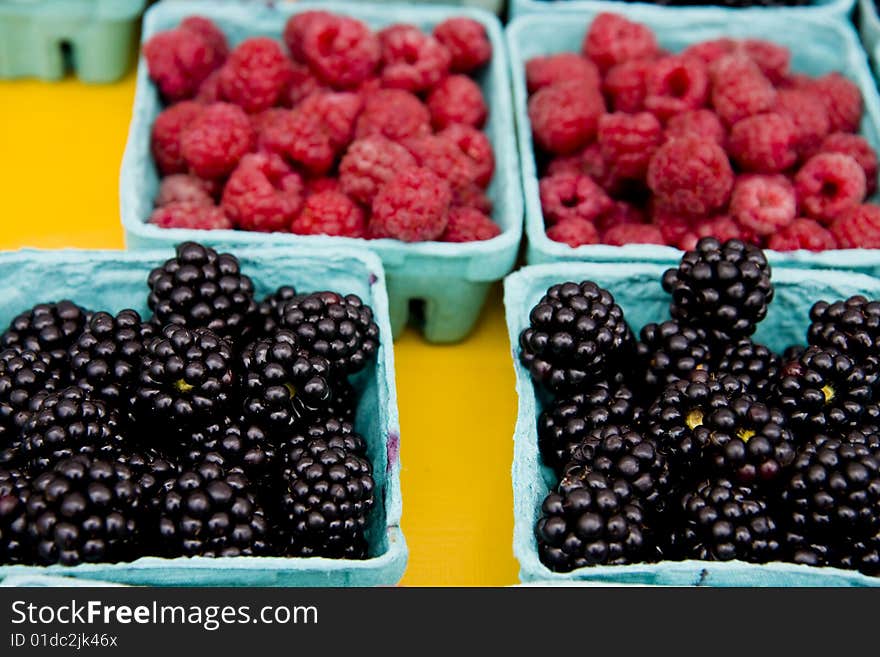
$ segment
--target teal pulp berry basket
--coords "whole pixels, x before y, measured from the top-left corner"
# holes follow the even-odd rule
[[[877,62],[876,55],[876,49],[880,41],[880,15],[878,15],[877,7],[874,0],[858,0],[858,24],[861,37],[866,49],[874,58],[875,63]]]
[[[875,149],[880,149],[880,98],[870,72],[866,56],[851,25],[836,17],[814,18],[803,13],[785,14],[753,10],[698,9],[652,7],[622,3],[596,3],[592,10],[554,15],[529,15],[516,19],[506,30],[511,63],[526,212],[527,258],[530,264],[569,260],[582,260],[603,262],[630,261],[677,262],[682,253],[677,248],[654,245],[590,245],[574,248],[546,237],[539,195],[538,176],[527,108],[528,97],[525,78],[525,62],[535,56],[567,51],[579,52],[584,33],[594,17],[603,11],[615,11],[654,29],[662,47],[676,53],[692,43],[723,36],[766,39],[790,47],[793,71],[816,75],[839,71],[857,83],[865,99],[861,133]],[[848,269],[874,275],[880,274],[880,249],[845,249],[815,253],[807,251],[781,252],[767,251],[768,259],[777,267]]]
[[[218,3],[182,0],[153,6],[144,17],[143,40],[158,32],[175,26],[191,13],[209,16],[225,31],[233,45],[254,34],[279,38],[288,16],[315,7],[355,17],[376,28],[403,21],[427,30],[450,16],[467,16],[483,24],[494,49],[492,61],[477,78],[489,106],[490,116],[485,129],[495,149],[496,171],[488,193],[494,204],[493,218],[504,232],[492,240],[462,244],[431,242],[409,244],[394,240],[374,240],[225,230],[195,231],[161,228],[147,224],[159,180],[150,152],[150,132],[153,121],[163,107],[142,58],[139,67],[133,117],[121,172],[120,191],[122,219],[128,248],[154,247],[191,239],[225,247],[246,246],[301,245],[308,248],[340,245],[374,252],[381,257],[387,274],[392,329],[397,336],[409,318],[411,302],[422,302],[423,334],[431,342],[453,342],[464,338],[476,322],[491,283],[500,279],[513,268],[522,234],[522,202],[505,45],[498,18],[484,11],[458,7],[317,3]]]
[[[753,586],[880,586],[880,578],[867,577],[857,572],[831,568],[818,568],[786,563],[759,565],[739,562],[667,561],[651,564],[586,567],[567,573],[554,573],[540,562],[534,531],[544,498],[557,481],[552,469],[543,464],[538,448],[537,423],[543,404],[526,368],[519,361],[519,335],[529,324],[529,313],[550,286],[561,282],[590,280],[609,290],[623,310],[630,327],[637,333],[644,324],[668,319],[669,295],[662,290],[660,280],[666,267],[657,263],[554,263],[524,268],[506,278],[504,300],[518,395],[518,414],[514,438],[514,458],[512,472],[514,495],[514,552],[520,564],[520,579],[524,582],[560,582],[583,581],[654,585]],[[836,300],[860,293],[880,299],[880,279],[849,272],[791,268],[773,270],[773,277],[776,293],[765,320],[759,325],[755,339],[778,351],[790,345],[805,343],[810,307],[819,299]]]
[[[598,0],[510,0],[511,16],[515,17],[531,13],[557,13],[590,9],[600,5],[614,9],[624,3],[620,2]],[[814,0],[807,5],[790,7],[781,6],[767,7],[745,7],[741,9],[729,8],[729,11],[753,10],[771,13],[804,12],[814,16],[836,16],[847,17],[851,13],[856,0]],[[688,5],[674,8],[687,10],[696,6],[708,8],[715,8],[708,0],[705,5]],[[648,7],[657,7],[652,3],[627,3],[627,5],[635,4]]]
[[[18,565],[0,567],[0,580],[20,581],[34,576],[71,577],[126,584],[165,586],[364,586],[397,584],[404,571],[408,553],[400,527],[401,503],[399,449],[400,437],[387,297],[381,263],[373,254],[311,247],[233,251],[241,262],[243,272],[252,278],[258,294],[264,295],[285,284],[303,291],[331,290],[359,295],[373,310],[382,338],[375,362],[351,380],[360,397],[355,425],[368,444],[368,455],[374,467],[376,504],[369,517],[367,536],[370,556],[364,560],[271,557],[173,558],[144,557],[129,563],[38,567]],[[69,250],[53,251],[28,250],[0,253],[0,278],[13,283],[0,289],[0,325],[5,326],[12,318],[35,303],[70,298],[90,309],[116,312],[128,306],[148,316],[146,279],[150,270],[174,255],[170,249],[134,252]]]
[[[112,82],[123,76],[129,66],[136,37],[139,18],[147,0],[0,0],[0,78],[36,77],[51,80],[59,80],[71,68],[84,82],[103,83]]]

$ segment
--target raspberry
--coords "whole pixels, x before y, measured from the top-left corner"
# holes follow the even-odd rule
[[[540,196],[545,221],[549,225],[567,219],[577,219],[592,222],[601,215],[612,209],[612,202],[603,189],[596,184],[591,178],[583,174],[559,173],[539,180]]]
[[[462,242],[481,241],[491,239],[501,234],[500,227],[489,217],[475,208],[453,207],[449,210],[447,227],[441,237],[441,241],[448,242]]]
[[[863,204],[850,209],[842,214],[831,224],[830,231],[835,238],[840,248],[880,248],[880,206],[869,204]]]
[[[181,135],[181,152],[189,168],[199,177],[211,179],[224,177],[234,169],[242,157],[254,148],[256,136],[247,114],[237,105],[226,103],[215,103],[210,105],[185,128]]]
[[[659,228],[666,244],[684,248],[680,245],[685,242],[690,242],[693,237],[694,244],[696,239],[692,221],[676,213],[667,211],[661,208],[656,202],[652,204],[651,213],[651,219],[653,224]]]
[[[383,29],[379,34],[382,64],[381,78],[384,87],[416,92],[426,91],[434,86],[448,73],[451,63],[451,52],[436,39],[412,25],[399,24]]]
[[[459,189],[476,182],[476,170],[471,160],[454,142],[438,135],[429,135],[423,137],[407,140],[404,144],[414,157],[419,166],[430,170],[439,177],[447,181],[452,189]]]
[[[273,116],[272,120],[263,126],[261,138],[261,147],[269,151],[283,156],[302,167],[314,176],[321,176],[331,169],[335,160],[336,151],[324,127],[321,116],[297,108]]]
[[[483,25],[475,20],[464,17],[453,17],[443,21],[434,28],[433,35],[437,41],[446,47],[450,54],[450,70],[459,73],[470,73],[483,66],[491,60],[492,54],[492,47]]]
[[[809,216],[826,225],[845,212],[859,205],[865,197],[866,183],[864,171],[855,159],[847,155],[836,153],[821,153],[809,159],[795,176],[795,186],[799,205]]]
[[[825,106],[819,97],[810,91],[797,89],[779,89],[777,93],[774,111],[790,120],[794,128],[794,147],[800,154],[809,156],[813,154],[828,133],[830,124]]]
[[[734,185],[730,200],[730,213],[740,224],[755,231],[758,235],[769,235],[790,224],[796,218],[797,206],[794,189],[788,179],[780,175],[744,175],[739,177]]]
[[[580,80],[589,86],[599,88],[601,81],[597,67],[589,60],[575,53],[561,53],[552,55],[535,57],[526,62],[525,73],[526,71],[527,87],[530,94],[541,88],[561,82],[572,80]]]
[[[595,225],[602,235],[612,228],[621,225],[639,225],[645,223],[645,217],[643,212],[635,206],[623,201],[614,201],[612,207],[595,220]]]
[[[693,57],[701,60],[708,66],[727,55],[734,53],[737,49],[738,45],[735,40],[728,38],[720,38],[701,42],[689,46],[680,54],[685,57]]]
[[[752,59],[758,66],[766,78],[774,85],[779,85],[787,80],[789,73],[791,54],[788,48],[768,41],[753,39],[746,39],[738,44],[738,49]]]
[[[383,89],[367,95],[365,101],[363,110],[356,124],[355,136],[359,139],[372,135],[380,135],[395,141],[425,135],[431,133],[430,122],[431,118],[427,107],[416,97],[408,92],[395,89]]]
[[[727,132],[721,121],[713,111],[706,109],[699,109],[684,112],[670,118],[667,123],[665,134],[668,140],[688,135],[713,140],[723,147],[727,140]]]
[[[595,226],[590,222],[575,218],[571,218],[560,221],[549,227],[546,232],[548,238],[554,241],[565,243],[574,248],[584,245],[595,244],[599,244],[599,235]]]
[[[822,100],[825,104],[830,123],[830,132],[857,132],[862,117],[862,100],[861,93],[857,85],[840,74],[835,72],[813,80],[810,87]]]
[[[797,160],[795,127],[791,120],[781,114],[769,113],[752,116],[741,120],[732,126],[728,144],[728,151],[731,157],[742,170],[760,173],[775,173],[783,171],[792,166]]]
[[[392,179],[399,170],[417,165],[415,159],[405,147],[378,134],[354,141],[342,159],[339,168],[339,180],[342,190],[350,197],[367,206],[371,204],[380,187]]]
[[[305,62],[304,42],[306,31],[313,21],[322,20],[332,20],[334,17],[332,13],[320,10],[310,10],[293,15],[288,20],[285,25],[282,38],[291,55],[296,61]]]
[[[827,136],[820,145],[819,152],[832,152],[848,155],[857,161],[864,171],[866,180],[866,195],[871,197],[877,190],[878,166],[878,155],[864,137],[852,134],[837,132]]]
[[[599,118],[605,111],[604,101],[601,95],[595,88],[589,87],[580,81],[571,81],[554,85],[541,89],[530,98],[528,105],[528,113],[534,137],[540,147],[554,154],[567,154],[572,153],[584,146],[595,137]]]
[[[373,75],[379,62],[381,51],[379,40],[366,24],[358,20],[343,16],[331,15],[315,17],[308,21],[303,34],[302,49],[304,57],[311,69],[323,82],[336,88],[351,88],[356,87]]]
[[[486,188],[490,183],[494,172],[495,164],[492,146],[487,136],[482,132],[469,126],[458,124],[454,124],[440,132],[439,136],[457,145],[460,150],[466,155],[473,165],[475,182],[482,188]]]
[[[213,205],[209,206],[184,202],[174,202],[155,209],[147,221],[161,228],[174,228],[208,230],[217,229],[229,229],[233,228],[232,222],[219,207]]]
[[[309,196],[329,191],[343,193],[338,178],[334,177],[319,177],[317,178],[312,178],[306,181],[306,195]]]
[[[602,236],[602,242],[610,245],[621,246],[632,243],[665,245],[665,242],[660,230],[655,226],[648,224],[621,224],[608,229]]]
[[[728,125],[732,125],[744,118],[763,112],[770,111],[775,103],[775,89],[751,58],[741,54],[726,56],[716,61],[711,70],[712,78],[711,102],[717,114]]]
[[[200,35],[190,30],[177,28],[157,33],[148,40],[142,49],[147,64],[150,77],[156,84],[162,97],[170,103],[188,99],[194,97],[200,85],[218,66],[218,56],[208,41]]]
[[[596,16],[585,36],[582,46],[583,53],[597,65],[602,72],[608,71],[612,66],[633,60],[654,58],[660,50],[653,32],[646,26],[632,22],[618,15],[604,12]]]
[[[837,248],[837,243],[833,234],[816,221],[805,218],[797,218],[787,226],[771,235],[768,242],[768,248],[779,251],[787,251],[803,249],[813,251],[820,251]]]
[[[734,219],[727,215],[716,215],[716,216],[697,221],[694,227],[693,239],[692,243],[687,235],[678,248],[685,250],[692,250],[696,247],[696,243],[703,237],[714,237],[722,243],[732,239],[745,239],[742,228]]]
[[[664,121],[677,114],[690,110],[698,109],[706,105],[709,89],[709,76],[705,65],[700,59],[670,56],[654,62],[648,70],[645,82],[646,87],[645,108]]]
[[[649,60],[637,60],[623,63],[615,66],[608,71],[603,84],[603,90],[609,100],[614,112],[638,112],[643,110],[646,94],[646,77],[653,63]]]
[[[704,216],[724,206],[728,199],[735,178],[726,154],[716,142],[688,136],[666,143],[656,152],[649,165],[647,179],[649,187],[657,196],[657,202],[667,211],[690,217]]]
[[[273,106],[278,102],[289,83],[291,70],[290,63],[277,41],[267,37],[253,37],[245,40],[234,49],[221,70],[219,83],[221,92],[225,99],[240,106],[249,113],[255,113]]]
[[[455,207],[474,208],[485,214],[492,215],[493,206],[492,201],[478,185],[474,184],[461,189],[452,190],[452,198],[451,207]]]
[[[230,177],[224,189],[222,201],[223,209],[239,228],[252,231],[271,232],[287,230],[292,220],[302,205],[303,185],[301,177],[288,166],[278,155],[270,153],[258,153],[245,156]]]
[[[199,86],[194,99],[196,102],[207,105],[225,100],[223,96],[220,84],[221,69],[217,69],[210,74]]]
[[[178,25],[182,29],[198,35],[208,43],[212,50],[214,55],[214,66],[219,68],[226,60],[229,54],[229,47],[225,34],[213,21],[206,17],[193,15],[186,18]]]
[[[212,197],[212,186],[209,182],[188,174],[174,174],[161,179],[159,190],[154,204],[159,207],[173,203],[190,203],[194,205],[213,206],[215,201]]]
[[[359,238],[364,237],[366,228],[364,213],[362,209],[344,194],[332,191],[326,191],[311,195],[306,201],[299,215],[293,222],[291,228],[295,234],[311,235],[321,234]]]
[[[645,112],[635,114],[616,113],[601,115],[598,125],[598,143],[604,160],[611,166],[614,175],[626,178],[644,179],[651,158],[663,141],[663,130],[661,124],[653,114]]]
[[[370,223],[370,232],[375,235],[387,236],[407,242],[434,240],[442,236],[448,221],[448,212],[451,201],[451,192],[448,183],[426,168],[415,167],[404,170],[388,183],[380,189],[373,202]]]
[[[186,172],[186,164],[181,154],[181,132],[203,113],[204,107],[192,101],[184,101],[171,106],[160,113],[153,124],[151,138],[151,150],[159,171],[163,175]]]
[[[431,114],[432,124],[436,130],[441,130],[453,124],[463,124],[478,128],[483,126],[488,115],[488,110],[480,87],[469,77],[462,75],[450,75],[436,85],[429,95],[427,101],[427,106]]]
[[[363,106],[363,99],[359,94],[348,92],[338,92],[322,91],[311,94],[296,107],[296,111],[319,117],[322,129],[327,135],[334,148],[340,150],[348,146],[353,139],[355,123]]]
[[[327,89],[310,70],[307,66],[292,63],[290,69],[288,86],[282,98],[282,104],[287,107],[294,108],[315,92]]]

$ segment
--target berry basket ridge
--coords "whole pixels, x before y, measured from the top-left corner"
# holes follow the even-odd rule
[[[511,0],[511,16],[518,17],[525,14],[576,11],[594,8],[599,5],[603,5],[611,10],[616,9],[620,3],[603,0]],[[846,18],[852,10],[856,0],[814,0],[804,5],[788,7],[783,5],[762,7],[757,6],[746,8],[766,12],[804,12],[814,16],[838,16]],[[704,5],[680,5],[677,9],[684,7],[686,11],[695,6],[702,8],[714,6],[710,2]],[[626,3],[652,7],[657,5],[650,3]],[[732,11],[740,11],[736,8],[728,8]],[[873,0],[858,0],[861,2]]]

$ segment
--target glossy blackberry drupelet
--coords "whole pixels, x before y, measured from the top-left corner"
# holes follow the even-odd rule
[[[257,556],[271,553],[270,530],[263,510],[257,502],[246,477],[241,472],[224,468],[215,460],[208,458],[192,468],[185,468],[177,478],[167,482],[161,495],[158,511],[158,540],[166,556]]]
[[[592,282],[585,281],[579,284],[570,282],[552,286],[530,313],[530,326],[520,334],[520,359],[529,370],[534,380],[552,392],[570,392],[608,379],[617,365],[632,355],[634,340],[620,308],[610,293]]]
[[[743,338],[731,343],[724,348],[715,371],[719,374],[725,374],[734,376],[742,381],[747,391],[761,398],[766,397],[770,392],[777,379],[781,363],[780,357],[764,345],[756,343],[749,338]]]
[[[154,336],[155,326],[143,322],[137,311],[126,309],[119,312],[115,317],[105,312],[98,312],[94,314],[83,331],[69,349],[70,368],[74,383],[95,399],[99,399],[118,406],[128,399],[137,381],[145,341]]]
[[[139,375],[139,382],[135,394],[139,419],[154,426],[176,430],[203,425],[221,417],[238,401],[239,379],[232,345],[207,328],[191,329],[170,323],[158,335],[146,342]],[[162,432],[153,432],[156,438]]]
[[[844,300],[831,303],[824,301],[816,302],[810,312],[811,324],[808,329],[807,335],[809,344],[824,348],[835,349],[849,357],[864,370],[867,376],[875,382],[880,373],[880,301],[870,301],[863,296],[857,295]]]
[[[673,533],[669,556],[680,559],[696,559],[718,561],[738,560],[756,563],[764,563],[780,559],[782,554],[780,531],[764,499],[748,486],[736,485],[725,478],[702,481],[691,491],[684,494],[681,500],[681,523]]]
[[[624,386],[610,386],[606,384],[600,384],[573,395],[561,397],[550,404],[542,413],[538,420],[538,436],[539,446],[544,462],[555,469],[558,474],[570,458],[572,450],[594,430],[607,424],[624,425],[636,424],[641,413],[630,389]]]
[[[770,268],[762,250],[739,240],[729,240],[723,244],[713,237],[700,239],[695,249],[684,254],[677,269],[669,269],[664,273],[662,281],[663,289],[672,295],[670,310],[673,318],[705,330],[712,340],[726,342],[753,334],[756,326],[766,315],[768,304],[773,300],[774,290],[770,277]]]
[[[809,435],[845,429],[859,424],[872,400],[872,389],[862,368],[858,367],[849,357],[834,350],[811,346],[799,358],[784,365],[774,393],[774,402],[789,418],[792,430]]]
[[[362,559],[367,557],[368,549],[365,532],[369,512],[374,504],[375,485],[369,461],[343,448],[333,446],[324,438],[315,438],[282,449],[282,468],[280,478],[280,530],[286,540],[285,553],[290,556]]]
[[[361,371],[375,355],[379,346],[379,329],[373,318],[372,308],[364,304],[360,297],[352,294],[344,296],[334,292],[325,291],[313,293],[286,303],[283,308],[282,326],[295,334],[298,344],[310,355],[325,358],[330,364],[335,378]]]
[[[182,436],[179,451],[184,463],[197,464],[204,459],[206,455],[213,452],[222,457],[225,466],[241,470],[253,484],[264,485],[274,472],[276,453],[276,447],[270,433],[257,423],[241,417],[224,417],[219,420]]]
[[[280,328],[286,305],[292,301],[303,297],[305,295],[298,295],[294,287],[290,286],[281,286],[274,292],[266,296],[258,305],[258,318],[253,336],[256,339],[270,337]]]
[[[316,417],[328,419],[336,419],[348,422],[354,422],[356,414],[358,401],[358,393],[352,385],[346,378],[334,379],[332,383],[331,396],[326,405],[316,410]]]
[[[131,560],[135,555],[139,530],[140,502],[139,491],[130,471],[125,465],[111,460],[96,459],[90,456],[79,455],[59,462],[49,471],[43,473],[33,480],[31,493],[27,503],[28,532],[38,563],[72,565],[83,562],[115,562]]]
[[[781,355],[780,366],[797,359],[807,350],[807,346],[803,345],[791,345],[785,348]]]
[[[617,565],[655,561],[658,555],[646,525],[646,515],[628,483],[623,480],[612,481],[602,473],[589,472],[584,466],[572,468],[543,502],[542,515],[535,527],[541,561],[554,572],[567,572],[581,567],[599,565]]]
[[[206,328],[235,342],[251,327],[258,317],[258,311],[251,279],[241,273],[238,259],[230,254],[219,254],[211,248],[192,242],[185,242],[177,246],[175,258],[170,259],[150,273],[148,280],[150,291],[148,302],[150,308],[154,313],[154,323],[161,327],[170,324],[181,325],[191,329]]]
[[[363,437],[355,431],[354,426],[349,422],[333,418],[325,420],[318,420],[293,433],[285,439],[283,447],[290,456],[290,449],[307,447],[311,442],[322,441],[329,449],[338,449],[361,458],[366,458],[367,446]]]
[[[128,468],[138,488],[143,510],[147,513],[154,513],[158,507],[160,493],[167,482],[180,474],[180,468],[176,460],[168,458],[158,451],[151,449],[128,450],[117,457],[117,462]]]
[[[26,476],[18,470],[0,467],[0,565],[8,564],[27,563],[31,560],[30,547],[27,532],[26,506],[31,490],[30,483]]]
[[[645,325],[641,331],[637,349],[639,364],[639,371],[644,373],[644,382],[653,395],[659,394],[670,382],[689,376],[695,369],[709,369],[712,362],[712,355],[705,332],[699,329],[671,320],[659,324],[653,323]]]
[[[38,304],[14,318],[5,333],[0,336],[0,349],[13,348],[20,350],[29,350],[46,354],[51,362],[51,368],[57,370],[66,375],[68,368],[67,350],[83,330],[88,320],[88,312],[69,300],[62,300],[56,303],[44,303]]]

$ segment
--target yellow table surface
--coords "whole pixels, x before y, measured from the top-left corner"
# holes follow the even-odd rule
[[[512,554],[512,499],[510,471],[516,405],[514,382],[499,288],[495,289],[479,325],[467,342],[452,346],[431,346],[410,328],[395,345],[401,429],[403,527],[411,554],[403,585],[508,585],[516,582],[517,566]],[[0,248],[39,247],[124,248],[118,209],[118,173],[126,139],[135,85],[133,73],[118,84],[91,87],[72,80],[52,84],[33,81],[0,82]]]

